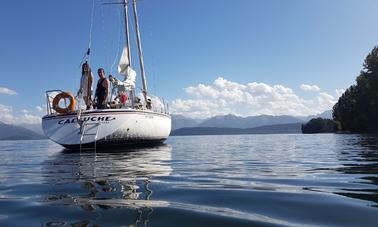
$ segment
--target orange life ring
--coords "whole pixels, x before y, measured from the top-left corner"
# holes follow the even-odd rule
[[[53,109],[58,113],[63,114],[76,111],[75,110],[76,100],[74,96],[69,92],[62,92],[60,93],[54,97],[53,102]],[[69,99],[70,103],[69,103],[68,107],[64,108],[59,107],[59,103],[61,99]]]

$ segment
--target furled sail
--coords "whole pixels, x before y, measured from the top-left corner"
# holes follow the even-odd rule
[[[136,74],[136,73],[130,66],[130,62],[128,58],[128,48],[126,47],[124,47],[120,60],[118,68],[118,71],[120,74],[125,76],[125,78],[124,83],[123,81],[124,86],[128,86],[134,88],[135,88]]]
[[[127,86],[131,86],[131,87],[135,88],[136,74],[136,72],[129,66],[128,65],[126,72],[125,80],[124,82]]]
[[[123,74],[121,75],[126,75],[127,71],[127,68],[130,64],[130,62],[128,58],[128,48],[125,46],[122,53],[118,67],[118,73]]]

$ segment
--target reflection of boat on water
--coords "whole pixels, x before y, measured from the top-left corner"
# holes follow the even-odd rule
[[[98,153],[94,154],[90,153],[60,153],[54,156],[45,163],[47,174],[45,174],[45,178],[48,183],[63,184],[79,183],[88,180],[97,181],[101,181],[105,180],[110,181],[127,182],[131,180],[147,180],[153,177],[167,176],[171,174],[172,169],[169,163],[171,159],[171,145],[161,145],[154,147],[133,149],[132,153],[130,150],[125,151],[119,150],[112,153]]]
[[[52,187],[45,201],[56,205],[61,205],[78,206],[87,211],[94,212],[116,208],[128,208],[133,212],[129,212],[125,217],[136,222],[147,222],[153,211],[153,207],[162,207],[168,206],[168,202],[152,200],[153,192],[150,187],[151,182],[156,178],[170,175],[172,171],[170,164],[172,158],[171,153],[171,146],[167,145],[162,145],[157,147],[134,149],[133,152],[120,150],[112,153],[107,152],[94,154],[88,153],[60,153],[47,160],[43,165],[42,173],[44,177],[44,181]]]
[[[129,8],[129,0],[125,0],[121,3],[113,3],[123,5],[125,18],[126,44],[120,59],[119,70],[119,74],[126,78],[122,81],[112,77],[113,90],[111,94],[118,98],[105,101],[107,108],[103,109],[84,110],[80,104],[75,110],[76,99],[72,94],[58,90],[48,91],[46,93],[47,114],[42,119],[42,126],[45,134],[48,138],[61,145],[68,148],[90,148],[116,146],[120,147],[140,145],[141,144],[154,144],[161,143],[166,140],[170,133],[171,129],[171,118],[169,114],[168,107],[163,101],[156,97],[149,96],[147,88],[147,83],[145,74],[137,13],[136,0],[132,0],[134,25],[138,50],[142,85],[142,94],[140,98],[136,96],[135,80],[136,72],[132,69],[131,60],[130,37],[128,6]],[[90,49],[90,43],[87,53],[87,59],[89,62]],[[68,99],[70,105],[65,104]],[[66,108],[60,107],[66,105]]]

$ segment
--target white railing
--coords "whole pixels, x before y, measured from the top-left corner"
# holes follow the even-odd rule
[[[46,107],[47,115],[55,114],[56,112],[53,108],[52,104],[53,100],[57,94],[63,92],[62,90],[49,90],[45,92],[46,98]]]
[[[49,90],[45,92],[46,98],[46,107],[47,115],[50,115],[58,113],[54,110],[53,105],[53,100],[57,94],[58,94],[64,91],[61,90]],[[118,108],[122,109],[123,108],[127,108],[138,109],[138,106],[142,104],[141,100],[137,101],[139,99],[134,96],[133,92],[130,92],[125,106],[119,106]],[[162,103],[162,104],[161,108],[155,108],[153,106],[154,112],[158,112],[166,114],[169,114],[169,105],[163,98],[155,97],[160,99]],[[116,109],[117,107],[113,106],[112,108]]]

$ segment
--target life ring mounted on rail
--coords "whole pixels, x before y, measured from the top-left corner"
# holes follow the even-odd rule
[[[62,92],[60,93],[54,97],[53,102],[53,108],[57,113],[64,114],[71,112],[75,112],[76,99],[75,98],[70,92]],[[59,106],[59,101],[60,103],[61,99],[69,99],[70,103],[69,104],[66,108],[63,108]]]

